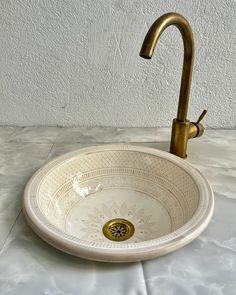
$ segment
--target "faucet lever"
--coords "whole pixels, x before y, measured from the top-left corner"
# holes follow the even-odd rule
[[[205,116],[207,112],[207,111],[205,108],[199,117],[196,123],[197,123],[197,124],[201,122]]]
[[[204,129],[205,129],[203,125],[200,123],[203,119],[205,116],[207,112],[208,111],[204,109],[202,113],[200,115],[197,121],[195,122],[190,122],[190,124],[188,138],[192,138],[199,137],[204,133]]]

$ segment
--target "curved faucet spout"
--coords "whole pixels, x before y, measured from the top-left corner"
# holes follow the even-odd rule
[[[159,38],[162,33],[168,26],[173,25],[177,27],[180,31],[183,39],[184,47],[184,59],[183,66],[181,83],[179,99],[178,111],[177,116],[177,120],[182,121],[186,121],[188,108],[190,90],[192,73],[193,64],[194,56],[194,43],[193,36],[191,28],[189,24],[185,18],[179,14],[175,13],[167,13],[156,20],[150,28],[145,38],[140,52],[140,56],[147,59],[151,59],[157,42]]]
[[[190,122],[187,118],[188,107],[193,65],[194,55],[194,43],[192,31],[190,25],[184,17],[176,13],[168,13],[157,19],[150,28],[145,38],[139,55],[144,58],[151,59],[157,42],[162,33],[168,26],[173,25],[177,27],[180,31],[183,39],[184,49],[184,57],[181,83],[177,116],[177,118],[173,120],[172,129],[170,152],[182,158],[186,158],[187,145],[188,139],[201,136],[204,132],[204,128],[200,122],[206,113],[205,109],[197,122]]]

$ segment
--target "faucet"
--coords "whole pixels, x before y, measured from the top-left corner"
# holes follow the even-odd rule
[[[178,107],[177,118],[174,119],[172,125],[172,129],[170,149],[170,153],[174,154],[182,158],[187,158],[187,143],[190,138],[200,137],[204,131],[204,126],[200,123],[207,111],[204,110],[197,121],[198,122],[191,122],[187,119],[187,115],[191,82],[194,54],[194,42],[191,28],[188,22],[184,17],[177,13],[167,13],[158,18],[152,25],[146,35],[140,52],[140,56],[147,59],[151,59],[157,42],[161,34],[168,26],[173,25],[177,27],[180,31],[182,36],[184,48],[184,57],[180,91]]]

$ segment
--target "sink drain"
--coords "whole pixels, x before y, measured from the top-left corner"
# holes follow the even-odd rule
[[[134,235],[135,229],[132,223],[127,220],[119,218],[120,219],[114,219],[107,221],[103,227],[103,233],[105,237],[113,241],[124,241],[128,239]]]

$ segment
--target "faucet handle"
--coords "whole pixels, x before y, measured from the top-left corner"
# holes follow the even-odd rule
[[[200,123],[203,119],[205,116],[207,112],[207,110],[203,110],[203,111],[196,122],[190,122],[190,125],[188,138],[192,138],[199,137],[204,133],[204,126]]]
[[[205,108],[199,117],[196,123],[197,124],[198,124],[202,121],[205,116],[207,112],[207,111]]]

